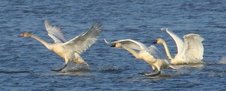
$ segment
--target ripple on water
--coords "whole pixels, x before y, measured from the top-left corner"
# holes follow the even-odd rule
[[[18,74],[22,73],[20,74],[25,73],[31,73],[31,71],[25,70],[15,70],[11,69],[5,70],[1,69],[0,72],[0,74]]]
[[[124,67],[122,67],[111,65],[107,65],[103,66],[97,70],[100,72],[107,73],[114,73],[118,74],[126,70],[128,70],[128,66]]]
[[[0,91],[14,90],[18,91],[35,90],[81,91],[94,90],[119,90],[126,91],[135,90],[133,91],[142,90],[146,91],[155,90],[190,90],[194,91],[205,90],[220,90],[225,91],[226,75],[226,67],[225,62],[226,50],[226,46],[225,38],[226,34],[225,27],[226,23],[225,18],[226,13],[225,0],[164,0],[164,2],[159,0],[72,0],[60,0],[56,1],[46,0],[39,1],[29,0],[0,0],[0,29],[1,38],[0,45]],[[192,33],[197,33],[205,38],[204,45],[205,51],[204,56],[205,62],[204,66],[198,67],[179,67],[175,70],[168,69],[163,71],[161,75],[155,78],[149,78],[138,73],[145,71],[150,70],[148,65],[142,61],[138,61],[126,51],[108,47],[104,44],[103,37],[110,41],[111,40],[130,38],[138,40],[148,45],[159,36],[168,41],[170,50],[175,53],[176,50],[174,41],[166,34],[160,31],[162,27],[171,29],[181,37],[185,34]],[[16,37],[20,32],[29,31],[39,36],[49,42],[52,42],[45,30],[43,23],[45,19],[52,21],[63,30],[66,38],[72,38],[76,35],[86,30],[93,22],[98,21],[103,22],[103,31],[95,44],[81,56],[90,64],[90,72],[67,72],[63,73],[50,71],[53,66],[58,65],[62,66],[62,59],[50,52],[39,43],[32,39],[20,38]],[[161,46],[156,46],[160,48]]]

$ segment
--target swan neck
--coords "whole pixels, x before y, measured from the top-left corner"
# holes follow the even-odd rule
[[[167,43],[165,41],[161,44],[163,44],[166,54],[171,61],[172,57],[169,51],[169,49]]]
[[[37,36],[33,34],[32,34],[31,38],[34,38],[35,39],[45,46],[46,48],[51,49],[52,49],[50,44],[44,40]]]

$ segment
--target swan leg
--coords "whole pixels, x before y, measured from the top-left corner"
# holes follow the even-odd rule
[[[151,77],[157,76],[161,74],[161,71],[156,71],[152,73],[146,73],[143,75]]]
[[[59,72],[65,68],[66,67],[69,60],[66,58],[66,55],[64,56],[65,62],[64,66],[58,69],[53,69],[50,71],[54,71]]]
[[[155,66],[151,66],[153,71],[156,71]]]
[[[146,73],[143,75],[151,77],[157,76],[161,74],[160,67],[153,65],[152,66],[154,72],[150,73]]]
[[[59,72],[64,69],[67,65],[66,63],[64,66],[58,69],[53,69],[50,71],[54,71]]]
[[[176,69],[174,66],[170,65],[169,64],[169,68],[174,69]]]

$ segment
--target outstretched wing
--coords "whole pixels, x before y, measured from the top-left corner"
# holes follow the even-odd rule
[[[94,24],[93,24],[91,28],[86,32],[81,34],[70,40],[64,43],[64,46],[67,47],[71,48],[72,50],[80,54],[85,51],[93,44],[94,44],[97,39],[98,36],[102,30],[101,29],[101,25],[97,23],[96,23]]]
[[[182,39],[174,33],[167,29],[164,30],[172,37],[176,44],[177,48],[177,55],[180,54],[182,54],[183,48],[184,43]]]
[[[47,20],[45,20],[44,25],[45,23],[45,27],[47,31],[49,36],[53,39],[55,43],[64,43],[66,41],[64,37],[62,32],[61,32],[60,28],[56,27],[57,26],[52,26],[50,22]]]
[[[160,59],[160,55],[158,49],[154,46],[149,47],[149,48],[144,45],[144,44],[134,40],[130,39],[123,39],[125,40],[120,40],[113,42],[112,42],[114,46],[114,42],[117,46],[117,43],[120,43],[122,47],[123,48],[127,50],[129,52],[134,56],[139,59],[140,58],[149,63],[150,60]],[[165,61],[164,59],[163,61]],[[142,55],[144,56],[141,56]]]
[[[203,58],[204,48],[202,42],[202,41],[205,39],[200,36],[201,35],[195,34],[188,34],[183,37],[184,38],[185,46],[186,46],[184,52],[185,50],[185,54],[189,59],[194,60],[202,60]]]
[[[159,50],[156,46],[152,45],[148,47],[149,51],[149,53],[151,53],[155,58],[160,59],[166,59],[166,58],[163,54],[163,53],[159,51]]]
[[[113,43],[118,43],[122,44],[122,45],[127,47],[131,49],[138,50],[136,51],[146,50],[147,48],[144,44],[134,40],[130,39],[122,39],[124,40],[120,40],[112,42]]]

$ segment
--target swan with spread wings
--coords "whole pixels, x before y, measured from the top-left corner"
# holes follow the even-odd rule
[[[62,71],[68,64],[73,63],[77,65],[83,65],[82,68],[87,69],[89,69],[89,66],[80,55],[81,54],[85,51],[93,44],[94,44],[97,39],[98,36],[102,30],[101,29],[101,25],[97,23],[94,23],[90,29],[86,32],[79,35],[70,40],[66,41],[62,32],[61,33],[61,29],[55,26],[51,25],[51,24],[49,21],[45,20],[44,24],[49,36],[54,40],[54,43],[49,43],[42,39],[36,35],[29,32],[24,32],[18,35],[21,37],[32,38],[38,41],[42,44],[48,49],[52,51],[62,58],[64,59],[65,65],[60,69],[56,71]]]
[[[203,63],[203,59],[204,49],[202,42],[203,42],[204,38],[203,38],[198,34],[191,33],[189,34],[184,35],[183,38],[185,40],[183,40],[174,33],[166,28],[167,29],[163,29],[163,28],[160,30],[164,31],[172,37],[176,44],[177,49],[177,53],[174,58],[171,55],[167,44],[165,40],[161,38],[157,38],[157,41],[156,39],[155,43],[163,45],[165,50],[166,54],[171,61],[169,62],[172,64],[196,64]]]
[[[125,49],[126,50],[130,53],[136,58],[142,60],[143,60],[151,66],[154,71],[153,73],[149,73],[144,75],[151,76],[156,76],[160,74],[161,73],[161,69],[164,69],[170,67],[174,69],[175,68],[171,66],[165,58],[164,60],[164,58],[156,47],[153,45],[149,47],[145,46],[143,43],[130,39],[121,39],[123,40],[118,40],[110,43],[105,40],[106,43],[112,47]]]

